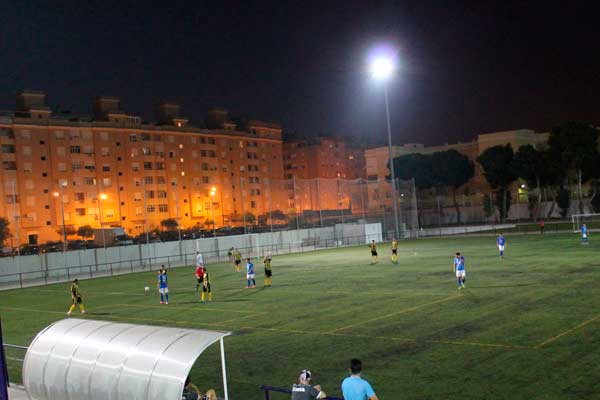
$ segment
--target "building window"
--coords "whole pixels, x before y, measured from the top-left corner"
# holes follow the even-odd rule
[[[110,178],[103,178],[103,186],[106,187],[110,187],[112,185],[111,180]]]
[[[148,191],[146,191],[146,198],[150,199],[154,199],[155,195],[155,192],[152,190]]]
[[[133,172],[138,172],[140,170],[139,165],[139,163],[132,163],[131,166]]]
[[[143,147],[142,150],[142,154],[146,156],[152,155],[151,154],[151,149],[149,148]]]
[[[71,146],[70,149],[70,153],[73,154],[79,154],[81,153],[81,149],[80,146]]]
[[[209,184],[209,176],[203,176],[202,178],[202,182],[205,184]]]
[[[1,147],[1,152],[6,154],[9,153],[15,153],[15,146],[11,144],[3,144]],[[25,149],[28,148],[29,150],[29,156],[31,153],[31,148],[28,146],[24,146],[23,148],[23,152],[25,155]]]
[[[135,134],[130,134],[129,137],[129,141],[132,142],[137,142],[137,135]]]
[[[102,167],[102,171],[105,172],[110,172],[110,166],[108,165],[103,165]]]
[[[157,197],[160,198],[167,198],[167,192],[165,191],[158,191],[157,193]]]
[[[157,184],[165,184],[165,177],[163,176],[160,176],[156,177]]]
[[[26,172],[32,172],[32,163],[24,163],[23,166],[23,171]],[[59,165],[59,171],[60,169],[60,163]]]
[[[78,216],[85,216],[86,214],[86,209],[84,208],[76,208],[75,211]]]
[[[256,201],[252,200],[250,203],[252,209],[253,207],[253,209],[256,208]]]
[[[11,161],[4,161],[3,164],[3,169],[6,170],[15,170],[15,172],[17,168],[16,163],[17,162]]]
[[[144,170],[152,170],[152,163],[150,162],[144,162],[144,165],[143,163]]]
[[[85,201],[85,197],[84,193],[78,192],[79,193],[75,193],[75,200],[79,202],[83,202]]]
[[[202,171],[208,171],[209,168],[207,163],[202,163],[201,166]]]
[[[84,181],[83,179],[85,185],[95,185],[95,179],[91,177],[84,177]]]
[[[58,171],[61,172],[65,172],[66,170],[66,164],[64,163],[58,163],[57,166]]]
[[[165,213],[168,212],[168,205],[166,204],[159,204],[159,212]]]
[[[9,128],[0,128],[0,137],[5,137],[10,139],[14,139],[15,138],[13,130]]]
[[[155,169],[158,170],[164,170],[165,168],[165,164],[162,162],[156,162],[155,165]]]
[[[110,156],[110,151],[108,147],[103,147],[101,150],[101,155],[105,157]]]
[[[155,205],[148,205],[147,208],[147,212],[149,213],[153,213],[157,210],[156,209]]]
[[[209,137],[207,140],[208,144],[214,145],[215,144],[216,144],[215,138],[213,137]]]
[[[152,176],[148,176],[144,177],[144,183],[147,184],[153,184],[154,182],[154,180]]]
[[[100,135],[101,140],[104,141],[108,141],[109,137],[109,134],[106,132],[101,132]]]
[[[147,133],[143,133],[141,136],[142,141],[150,141],[151,139],[151,135]]]
[[[82,168],[82,164],[79,162],[73,162],[71,166],[72,167],[72,171],[77,171],[81,169]]]
[[[24,130],[20,132],[20,134],[21,138],[25,140],[30,140],[31,138],[31,132],[27,130]]]

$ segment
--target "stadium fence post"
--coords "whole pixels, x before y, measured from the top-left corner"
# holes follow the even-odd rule
[[[20,284],[20,288],[24,288],[23,287],[22,272],[19,272],[19,278]]]
[[[8,400],[8,388],[9,384],[8,369],[6,364],[6,360],[4,352],[4,347],[2,335],[2,330],[1,319],[0,322],[0,400]]]

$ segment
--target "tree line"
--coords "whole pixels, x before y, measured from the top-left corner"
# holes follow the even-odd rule
[[[493,213],[493,207],[497,208],[501,222],[505,220],[511,205],[510,187],[516,180],[520,179],[527,183],[529,196],[528,201],[530,212],[534,218],[545,217],[540,215],[543,198],[552,200],[552,206],[547,216],[553,213],[555,204],[559,207],[561,215],[565,218],[570,208],[571,197],[574,193],[578,200],[579,213],[584,213],[584,200],[583,185],[590,182],[589,196],[591,209],[600,213],[600,173],[599,130],[592,126],[577,122],[569,122],[552,129],[547,144],[542,146],[522,145],[515,152],[510,144],[494,146],[483,151],[476,160],[483,170],[483,175],[495,194],[492,200],[484,199],[484,207],[487,216]],[[448,150],[427,155],[421,154],[409,154],[394,158],[394,169],[397,178],[405,180],[414,179],[416,190],[433,190],[437,196],[450,191],[459,224],[461,221],[461,215],[457,200],[457,191],[474,177],[474,164],[468,157],[455,150]]]

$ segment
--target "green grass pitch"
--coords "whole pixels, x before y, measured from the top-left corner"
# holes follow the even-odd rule
[[[230,264],[208,265],[215,298],[211,304],[200,304],[192,267],[170,270],[171,304],[160,306],[155,287],[155,271],[80,282],[90,318],[137,323],[233,331],[225,341],[231,399],[263,399],[259,384],[290,387],[301,369],[308,368],[326,392],[341,396],[339,387],[351,357],[363,359],[365,377],[372,383],[380,399],[591,399],[600,397],[600,241],[583,247],[577,234],[558,235],[508,236],[506,259],[500,262],[493,237],[463,237],[401,241],[399,265],[391,264],[389,245],[379,245],[380,263],[371,266],[368,246],[363,246],[273,257],[273,287],[262,288],[262,263],[256,262],[258,289],[246,290],[244,273],[235,273]],[[70,303],[67,283],[0,292],[0,307],[6,343],[28,345],[36,333],[50,323],[63,318]],[[221,392],[218,345],[203,354],[191,373],[199,388],[215,387]],[[458,292],[451,268],[452,255],[457,250],[465,254],[467,269],[466,290]],[[11,376],[19,381],[18,351],[9,351]],[[149,294],[144,292],[145,285],[154,288]],[[273,400],[287,397],[275,394]]]

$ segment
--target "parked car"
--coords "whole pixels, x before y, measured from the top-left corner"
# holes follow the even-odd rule
[[[63,243],[61,242],[47,242],[41,246],[41,249],[42,253],[59,252],[63,251]]]
[[[36,245],[21,245],[19,248],[19,253],[22,255],[30,255],[39,254],[40,252],[40,246]]]

